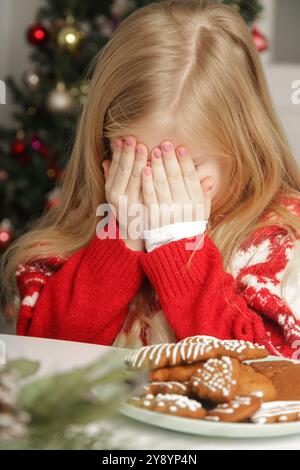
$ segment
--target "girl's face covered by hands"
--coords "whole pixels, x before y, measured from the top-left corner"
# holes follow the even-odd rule
[[[199,142],[195,143],[187,142],[180,140],[180,136],[172,135],[166,130],[162,129],[154,130],[134,134],[137,142],[141,142],[148,148],[149,154],[149,159],[152,151],[166,141],[172,141],[175,148],[182,146],[186,147],[193,161],[199,177],[199,181],[201,184],[204,191],[210,190],[212,200],[223,191],[228,183],[228,175],[227,168],[219,160],[216,156],[208,154],[204,149]]]
[[[106,181],[107,200],[120,194],[125,195],[133,202],[140,202],[141,198],[146,209],[147,227],[151,229],[165,225],[166,207],[168,208],[169,223],[174,223],[177,214],[176,209],[180,209],[181,221],[209,220],[213,200],[216,196],[220,197],[228,183],[228,171],[216,156],[210,155],[198,144],[190,143],[186,145],[175,135],[170,136],[170,132],[161,131],[136,133],[125,136],[121,135],[116,139],[110,142],[114,152],[112,162],[104,161],[103,165]],[[190,212],[184,212],[187,205]]]

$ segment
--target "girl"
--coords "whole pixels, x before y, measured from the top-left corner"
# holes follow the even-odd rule
[[[92,77],[88,99],[82,113],[72,154],[63,177],[61,204],[47,212],[31,231],[16,241],[6,254],[3,285],[8,310],[17,310],[17,334],[136,348],[146,344],[180,340],[191,335],[204,334],[222,338],[250,340],[267,346],[271,354],[295,357],[300,346],[299,244],[300,222],[300,173],[272,104],[259,56],[249,31],[241,16],[229,6],[197,0],[168,0],[146,6],[136,11],[123,21],[100,53]],[[160,215],[162,202],[172,209],[173,204],[203,204],[204,213],[173,226],[180,229],[170,234],[173,222],[164,226],[158,219],[149,227],[148,238],[120,237],[119,217],[115,219],[117,237],[102,237],[105,229],[96,234],[96,209],[102,203],[119,204],[120,196],[126,196],[130,204],[142,203],[146,209],[152,205]],[[191,251],[186,244],[202,233],[201,246]]]

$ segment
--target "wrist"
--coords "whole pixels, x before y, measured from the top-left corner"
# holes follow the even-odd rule
[[[175,223],[149,230],[144,230],[145,247],[147,252],[153,251],[156,248],[165,244],[181,239],[185,238],[189,238],[201,235],[205,233],[208,221],[187,221],[183,222]]]
[[[140,239],[132,240],[134,239],[123,239],[124,242],[127,247],[128,248],[134,251],[145,251],[145,245],[144,240]]]

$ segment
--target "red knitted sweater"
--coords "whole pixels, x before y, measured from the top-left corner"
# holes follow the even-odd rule
[[[185,243],[194,239],[183,239],[171,242],[148,253],[129,250],[121,238],[100,240],[96,235],[87,247],[81,249],[67,259],[55,258],[20,265],[16,273],[21,298],[21,302],[17,324],[17,334],[111,345],[122,328],[131,301],[139,289],[146,274],[154,287],[165,316],[177,339],[200,334],[213,336],[223,339],[242,339],[265,344],[272,354],[294,357],[300,346],[300,302],[299,275],[297,286],[289,284],[290,302],[284,301],[280,294],[280,281],[294,252],[295,246],[286,231],[276,225],[267,228],[255,230],[245,241],[233,259],[230,273],[223,270],[221,253],[211,238],[205,233],[203,247],[195,253],[189,271],[184,267],[192,252],[185,249]],[[285,205],[300,216],[300,202],[294,199],[285,199]],[[142,336],[142,344],[147,344],[147,336]],[[296,274],[300,272],[299,265]]]

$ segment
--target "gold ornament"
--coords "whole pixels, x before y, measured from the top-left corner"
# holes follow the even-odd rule
[[[55,89],[50,92],[47,97],[46,104],[48,110],[52,112],[61,113],[67,113],[72,111],[75,105],[75,102],[69,90],[67,90],[63,82],[58,82]]]
[[[85,36],[84,32],[76,28],[74,24],[74,19],[71,15],[67,17],[66,25],[59,30],[57,37],[57,42],[60,47],[68,50],[71,52],[75,50],[79,45]]]
[[[17,140],[24,140],[25,138],[25,133],[21,125],[18,129],[16,135]]]

